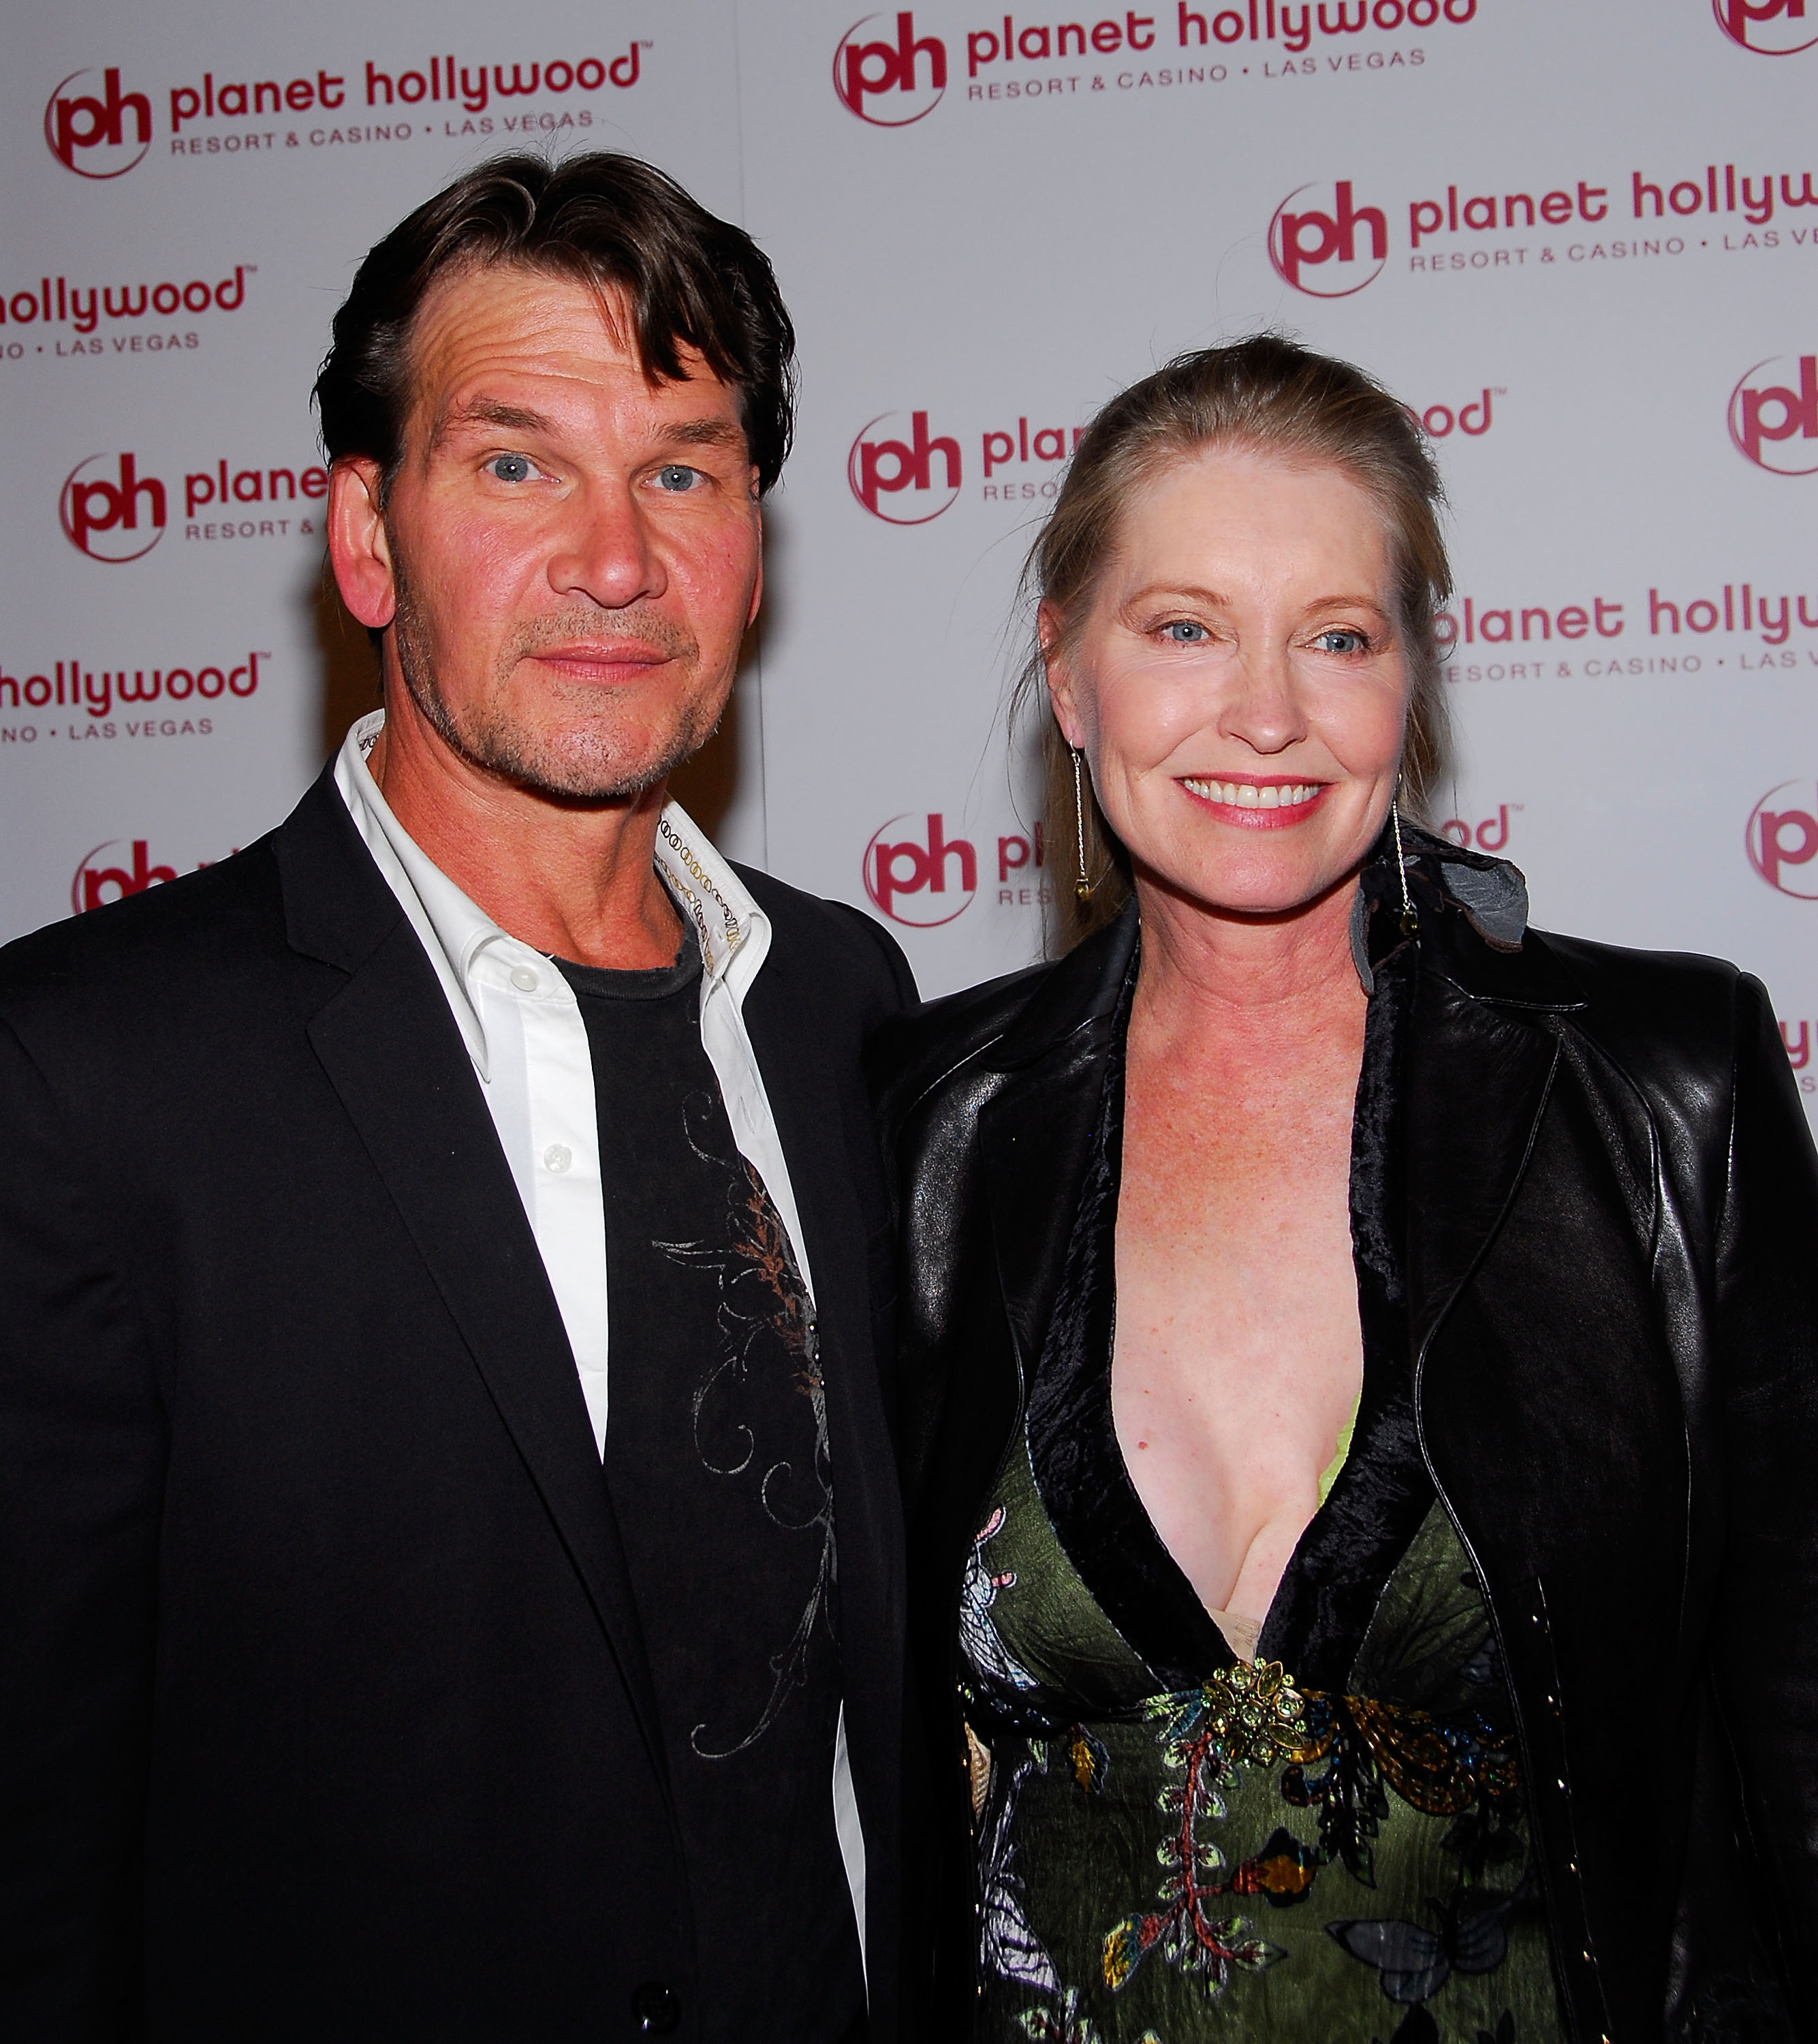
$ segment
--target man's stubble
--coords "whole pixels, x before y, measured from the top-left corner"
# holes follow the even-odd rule
[[[714,736],[725,703],[697,694],[683,705],[674,729],[653,753],[633,760],[613,747],[608,719],[583,717],[561,727],[559,740],[513,715],[510,678],[520,660],[543,646],[566,644],[598,633],[631,634],[692,673],[699,650],[692,636],[665,617],[637,609],[616,613],[586,604],[520,629],[504,650],[483,701],[457,708],[443,694],[435,677],[432,632],[393,543],[395,606],[392,629],[401,677],[416,707],[455,756],[477,770],[505,779],[534,793],[565,801],[607,803],[631,800],[663,782]]]

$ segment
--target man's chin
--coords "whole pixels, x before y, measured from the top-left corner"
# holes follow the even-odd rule
[[[665,734],[664,740],[616,734],[608,742],[589,732],[525,743],[519,733],[489,735],[467,749],[470,761],[527,792],[558,803],[573,805],[633,804],[662,788],[672,774],[696,751],[709,734],[690,731]]]

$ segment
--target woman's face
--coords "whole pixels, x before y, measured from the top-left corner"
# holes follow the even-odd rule
[[[1102,809],[1135,860],[1137,874],[1211,910],[1255,916],[1286,913],[1320,898],[1357,867],[1377,836],[1395,786],[1410,679],[1397,627],[1389,555],[1379,513],[1360,486],[1337,467],[1292,466],[1262,453],[1219,450],[1179,460],[1135,496],[1072,646],[1049,657],[1049,682],[1062,732],[1087,753]],[[1041,636],[1050,644],[1058,621],[1045,605]]]

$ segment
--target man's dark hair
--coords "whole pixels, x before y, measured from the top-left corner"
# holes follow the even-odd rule
[[[768,259],[744,231],[713,216],[662,172],[630,156],[594,152],[553,164],[528,155],[505,155],[478,166],[416,210],[369,252],[333,324],[333,340],[314,389],[328,460],[364,455],[380,463],[385,495],[403,455],[403,432],[412,398],[411,326],[424,298],[439,277],[472,265],[517,267],[621,293],[630,309],[639,355],[647,374],[670,381],[681,378],[681,347],[696,349],[716,377],[738,393],[741,417],[761,493],[777,482],[792,440],[795,335]]]

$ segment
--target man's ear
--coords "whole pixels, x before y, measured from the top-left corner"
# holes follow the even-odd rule
[[[327,517],[329,556],[338,587],[350,613],[370,629],[382,629],[392,622],[397,607],[395,576],[389,542],[380,506],[382,465],[368,456],[352,456],[336,463],[331,471]]]
[[[748,631],[755,621],[761,605],[763,591],[763,529],[761,509],[754,509],[758,552],[754,586],[749,605],[746,627]],[[753,469],[753,488],[755,495],[757,471]]]

